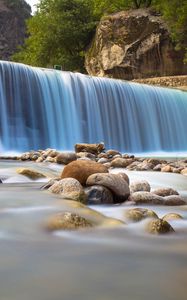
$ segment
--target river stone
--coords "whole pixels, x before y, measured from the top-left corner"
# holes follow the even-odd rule
[[[130,180],[127,174],[122,172],[121,172],[116,175],[118,175],[122,177],[127,183],[129,185]]]
[[[153,171],[161,171],[162,167],[162,164],[160,164],[156,165],[153,169]]]
[[[20,158],[23,162],[24,161],[31,159],[30,158],[30,153],[28,152],[24,153],[20,156]]]
[[[66,165],[73,161],[75,161],[77,158],[76,154],[72,152],[63,152],[59,154],[58,154],[56,158],[56,162],[59,164],[64,164]]]
[[[77,153],[76,154],[77,158],[85,158],[86,157],[91,159],[94,160],[96,159],[96,155],[91,153],[85,152],[79,152]]]
[[[99,185],[104,186],[112,191],[112,192],[114,196],[114,203],[121,203],[128,199],[128,197],[130,194],[130,192],[129,187],[125,179],[121,176],[117,174],[115,174],[98,173],[90,176],[88,178],[86,182],[86,185],[90,186],[95,185]]]
[[[138,191],[140,192],[135,192],[130,195],[129,200],[135,202],[137,204],[149,204],[154,205],[152,204],[159,205],[163,205],[163,198],[160,196],[154,194],[150,192],[142,191]]]
[[[49,218],[47,222],[47,229],[51,231],[60,230],[77,230],[83,228],[88,228],[93,227],[92,223],[83,217],[75,213],[69,212],[62,212],[64,213],[59,213]]]
[[[17,173],[21,175],[23,175],[31,179],[35,180],[37,179],[46,177],[45,175],[41,173],[31,169],[25,168],[20,168],[16,170]]]
[[[36,161],[38,163],[42,162],[46,159],[45,158],[44,159],[41,155]]]
[[[174,232],[174,230],[170,224],[166,221],[161,219],[152,219],[154,220],[149,220],[147,224],[146,225],[146,230],[148,233],[155,234],[163,234],[170,233]]]
[[[56,163],[56,158],[55,158],[48,156],[45,160],[45,162]]]
[[[185,168],[181,170],[181,174],[187,176],[187,168]]]
[[[162,219],[166,221],[179,220],[183,219],[183,218],[180,214],[174,213],[169,213],[165,215]]]
[[[98,154],[102,152],[105,148],[104,143],[94,144],[88,144],[85,143],[81,144],[76,144],[75,146],[75,150],[76,154],[78,152],[88,152],[94,154]]]
[[[160,188],[153,191],[154,195],[155,194],[163,197],[173,195],[179,195],[179,193],[175,190],[171,188]]]
[[[167,166],[163,166],[161,169],[161,172],[172,172],[173,168],[169,165],[165,165]]]
[[[61,179],[59,178],[52,178],[54,179],[50,179],[47,183],[43,185],[40,189],[43,190],[49,189],[52,185],[55,185],[53,184],[57,182]]]
[[[164,200],[163,204],[169,206],[175,206],[186,205],[186,203],[183,198],[179,195],[169,195],[171,196],[167,196],[163,198]]]
[[[118,158],[114,158],[116,159],[113,159],[111,163],[111,167],[116,168],[125,168],[133,162],[133,159]]]
[[[61,176],[62,180],[64,178],[71,177],[76,179],[83,185],[87,184],[86,183],[87,178],[91,175],[95,173],[108,173],[108,168],[105,166],[101,164],[92,161],[76,160],[78,161],[74,161],[65,166]]]
[[[113,196],[110,190],[103,186],[95,185],[85,188],[85,192],[87,196],[88,202],[88,204],[92,205],[95,204],[113,204]]]
[[[73,178],[64,178],[66,179],[61,179],[61,180],[54,183],[48,190],[53,193],[60,194],[65,198],[74,200],[82,203],[86,203],[87,201],[86,195],[79,181]]]
[[[58,156],[59,152],[55,150],[51,150],[50,155],[50,157],[55,158]]]
[[[116,155],[120,155],[121,157],[121,153],[120,152],[116,150],[110,149],[111,150],[107,150],[106,153],[108,156],[109,157],[114,157]]]
[[[132,193],[140,191],[145,191],[150,192],[151,188],[149,183],[147,181],[143,180],[139,181],[136,181],[130,184],[130,192]]]
[[[149,209],[143,208],[132,208],[134,209],[130,209],[125,212],[125,216],[130,220],[134,222],[137,222],[142,220],[146,218],[158,218],[157,214],[153,211]]]
[[[109,162],[110,161],[106,158],[101,158],[96,161],[99,163],[104,164]]]

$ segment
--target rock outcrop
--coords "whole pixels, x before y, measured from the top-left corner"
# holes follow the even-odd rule
[[[31,9],[29,5],[23,0],[0,0],[0,60],[10,60],[11,55],[15,53],[18,46],[23,44],[26,33],[26,27],[25,22],[31,15]]]
[[[87,71],[90,75],[105,76],[114,78],[118,78],[130,80],[136,78],[143,78],[174,75],[180,75],[187,74],[187,66],[184,65],[183,60],[184,54],[180,51],[176,51],[170,37],[170,34],[166,25],[160,16],[154,12],[148,9],[137,9],[139,10],[128,11],[124,11],[103,17],[98,26],[95,37],[87,53],[85,64]]]

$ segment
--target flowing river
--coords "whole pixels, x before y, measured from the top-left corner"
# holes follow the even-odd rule
[[[0,300],[74,300],[125,300],[186,300],[187,284],[187,205],[180,207],[167,207],[155,206],[151,208],[161,217],[168,212],[176,212],[181,214],[184,219],[170,222],[175,230],[174,234],[162,236],[153,236],[145,233],[143,229],[143,223],[136,223],[118,227],[99,227],[92,229],[75,232],[60,231],[52,234],[46,231],[44,225],[48,216],[60,211],[78,211],[79,209],[71,206],[71,202],[61,200],[58,196],[39,189],[44,183],[40,181],[32,181],[23,176],[16,173],[16,168],[24,166],[37,169],[51,177],[57,176],[62,168],[52,164],[20,163],[12,161],[0,161],[0,177],[3,182],[0,187]],[[176,189],[187,199],[187,177],[181,175],[149,172],[137,172],[129,171],[128,174],[131,180],[143,178],[148,180],[153,188],[163,186],[170,186]],[[107,216],[125,221],[124,212],[128,207],[124,205],[116,205],[114,206],[97,206],[91,207]]]

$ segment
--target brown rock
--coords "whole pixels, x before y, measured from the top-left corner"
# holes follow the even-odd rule
[[[142,78],[164,76],[182,74],[186,75],[187,68],[183,62],[184,56],[184,51],[177,52],[174,47],[168,28],[163,19],[152,10],[146,9],[131,10],[118,12],[101,19],[96,31],[96,34],[86,55],[85,66],[88,74],[95,76],[105,76],[130,80],[136,78]]]
[[[76,155],[78,159],[81,158],[86,158],[84,157],[94,160],[96,159],[96,155],[91,153],[85,152],[79,152],[77,153],[76,154]]]
[[[172,196],[167,196],[163,198],[164,200],[163,204],[166,205],[171,206],[175,206],[186,205],[186,203],[182,197],[178,195],[170,195]]]
[[[61,179],[71,177],[76,179],[83,185],[87,184],[86,183],[87,178],[91,175],[95,173],[108,173],[108,171],[107,167],[101,164],[91,161],[78,160],[70,163],[66,166],[65,167],[61,175]]]
[[[181,174],[187,176],[187,168],[185,168],[181,170]]]
[[[108,157],[112,157],[116,155],[120,155],[121,157],[121,153],[119,151],[115,150],[110,149],[112,150],[107,150],[106,153],[108,156]]]
[[[129,198],[129,200],[135,202],[137,204],[152,204],[150,205],[156,204],[161,205],[165,204],[163,202],[163,198],[154,194],[149,192],[140,191],[138,192],[132,193]]]
[[[180,220],[184,218],[179,214],[175,213],[174,213],[169,213],[165,215],[162,219],[165,221]]]
[[[49,218],[46,226],[49,231],[62,230],[76,230],[80,229],[93,227],[92,223],[79,215],[74,213],[68,212],[62,212],[64,213],[59,213]]]
[[[35,180],[41,178],[46,177],[45,175],[41,173],[31,169],[25,168],[21,168],[16,170],[17,173],[25,176],[31,179]]]
[[[132,208],[134,209],[130,209],[125,212],[125,216],[131,221],[136,222],[140,221],[146,218],[158,218],[157,214],[153,211],[149,209],[143,208]]]
[[[161,169],[161,172],[172,172],[173,169],[174,168],[169,165],[165,165],[167,166],[163,166]]]
[[[58,154],[56,158],[56,162],[59,164],[68,164],[73,161],[75,161],[77,158],[76,154],[72,152],[61,152],[63,153]]]
[[[132,193],[140,191],[145,191],[150,192],[151,188],[149,183],[147,181],[143,180],[139,181],[136,181],[130,184],[130,192]]]
[[[76,154],[78,152],[87,152],[95,154],[98,154],[102,152],[105,148],[104,143],[94,144],[87,144],[83,143],[85,144],[76,144],[75,146],[75,150]]]
[[[114,158],[116,159],[112,160],[111,165],[111,167],[116,168],[125,168],[133,162],[133,159],[128,158],[130,159],[120,158]]]
[[[130,180],[127,174],[122,172],[121,172],[116,175],[118,175],[122,177],[127,183],[129,185]]]
[[[82,186],[81,185],[79,181],[73,178],[66,178],[59,181],[56,181],[49,189],[49,191],[53,193],[60,194],[64,197],[76,201],[83,203],[87,203],[87,198]]]
[[[163,197],[173,195],[179,195],[179,193],[175,190],[171,188],[160,188],[153,191],[154,195],[155,194]]]
[[[88,177],[86,183],[88,186],[93,185],[99,185],[104,186],[111,190],[113,192],[114,198],[114,203],[120,203],[126,201],[130,193],[129,187],[126,181],[120,175],[116,174],[97,173],[99,174],[94,174]]]
[[[170,233],[174,232],[174,230],[170,224],[166,221],[161,219],[153,219],[155,220],[150,220],[146,225],[146,230],[148,233],[155,234],[163,234]]]

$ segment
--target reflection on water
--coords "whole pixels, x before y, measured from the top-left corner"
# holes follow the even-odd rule
[[[144,233],[143,224],[130,224],[115,228],[105,228],[101,227],[78,232],[61,232],[50,234],[46,232],[43,225],[47,217],[55,212],[69,210],[77,212],[78,208],[70,207],[67,202],[59,201],[60,197],[40,190],[41,182],[25,181],[23,176],[18,174],[19,182],[13,183],[5,183],[0,185],[0,300],[6,300],[70,300],[74,299],[87,300],[111,300],[115,299],[124,300],[156,300],[160,299],[169,300],[186,300],[187,289],[186,285],[187,271],[187,206],[179,207],[150,207],[161,217],[168,212],[176,212],[181,214],[185,220],[173,221],[172,225],[177,230],[175,234],[166,236],[156,237]],[[170,184],[184,194],[187,190],[187,178],[174,174],[168,174],[137,172],[128,172],[131,180],[141,176],[146,177],[156,187]],[[124,205],[116,205],[114,206],[94,206],[93,208],[107,216],[116,218],[125,221],[125,211],[128,207]],[[5,182],[13,181],[18,163],[2,162],[0,166],[0,178],[3,177]],[[52,165],[40,165],[34,164],[36,169],[47,172],[50,176],[55,176],[61,171]],[[23,166],[32,164],[22,163]]]

